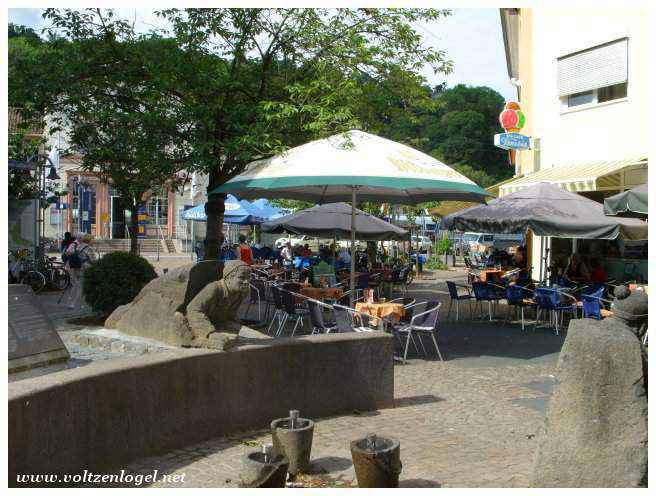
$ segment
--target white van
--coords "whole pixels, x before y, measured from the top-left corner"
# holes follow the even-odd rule
[[[478,233],[465,232],[462,237],[462,244],[465,249],[465,252],[484,252],[489,247],[500,249],[505,249],[511,246],[524,245],[524,236],[521,234],[500,234]]]

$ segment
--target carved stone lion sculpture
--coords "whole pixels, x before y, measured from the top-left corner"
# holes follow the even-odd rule
[[[237,314],[239,307],[249,291],[250,267],[243,262],[236,260],[225,262],[222,279],[210,283],[201,290],[190,302],[187,307],[186,318],[192,334],[191,346],[218,349],[226,349],[236,343],[241,326]]]

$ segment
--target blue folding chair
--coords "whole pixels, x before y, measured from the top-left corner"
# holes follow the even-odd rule
[[[527,307],[533,308],[537,305],[534,301],[529,299],[528,289],[521,285],[517,284],[509,284],[506,288],[506,298],[508,307],[508,311],[505,322],[508,322],[511,307],[514,307],[516,312],[519,308],[521,315],[521,327],[523,331],[525,330],[524,309]]]
[[[459,285],[452,281],[446,281],[447,286],[449,293],[450,299],[450,303],[447,314],[447,318],[450,316],[451,308],[453,305],[454,300],[456,304],[456,321],[460,320],[459,319],[459,301],[469,301],[470,316],[470,320],[473,316],[471,302],[472,298],[474,298],[468,286]],[[459,287],[467,290],[466,294],[461,293],[457,292]]]
[[[559,329],[562,324],[562,320],[564,313],[569,312],[575,316],[577,312],[577,304],[563,304],[561,301],[561,295],[576,301],[574,297],[554,288],[544,287],[537,287],[533,296],[537,306],[535,329],[540,319],[540,315],[544,312],[548,312],[550,319],[550,325],[555,329],[556,335],[559,335]]]
[[[492,286],[484,282],[472,282],[472,288],[476,302],[476,307],[481,307],[481,312],[479,316],[482,314],[481,302],[488,302],[489,321],[493,321],[493,304],[497,304],[503,297],[497,294]]]
[[[598,320],[602,320],[602,315],[601,313],[602,307],[601,303],[605,287],[601,287],[594,292],[581,295],[581,299],[584,318],[590,318]]]

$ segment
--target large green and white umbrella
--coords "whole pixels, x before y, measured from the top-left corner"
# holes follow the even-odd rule
[[[357,200],[401,204],[415,204],[428,201],[458,200],[483,202],[490,194],[471,180],[432,157],[408,146],[358,130],[347,132],[299,146],[273,157],[252,162],[244,172],[212,191],[212,193],[231,193],[240,198],[283,198],[325,203],[351,201],[353,209],[351,287],[354,287],[354,241],[357,227],[355,223],[355,208]]]
[[[454,200],[481,201],[490,194],[466,177],[434,158],[403,144],[360,131],[355,130],[305,144],[273,157],[252,162],[243,172],[215,190],[216,192],[231,193],[240,198],[286,198],[322,203],[350,201],[355,185],[359,201],[375,201],[399,204],[413,204],[436,200]]]

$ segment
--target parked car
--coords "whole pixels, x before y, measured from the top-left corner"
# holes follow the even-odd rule
[[[303,245],[310,242],[311,238],[304,236],[297,237],[283,237],[276,239],[275,244],[275,249],[282,249],[289,241],[294,246]]]

